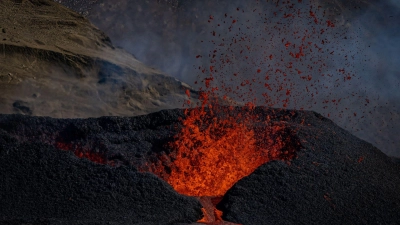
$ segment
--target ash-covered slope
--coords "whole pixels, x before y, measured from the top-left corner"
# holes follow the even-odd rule
[[[0,220],[31,220],[35,218],[73,223],[78,217],[83,225],[95,221],[134,222],[147,221],[156,224],[163,222],[192,222],[201,217],[200,207],[196,201],[177,195],[166,183],[147,173],[139,174],[134,168],[145,169],[146,163],[162,163],[175,152],[166,145],[177,132],[181,123],[179,118],[185,116],[182,109],[162,111],[142,116],[126,118],[118,117],[108,117],[85,119],[59,119],[18,115],[0,115],[0,194]],[[286,134],[293,136],[285,140],[301,140],[301,146],[297,150],[297,158],[288,163],[274,161],[263,165],[250,175],[242,179],[227,192],[218,207],[224,213],[223,218],[228,221],[244,224],[394,224],[400,223],[400,164],[382,153],[372,145],[355,137],[320,115],[310,111],[295,111],[259,108],[254,111],[262,118],[269,117],[293,131]],[[144,204],[148,211],[139,209],[137,204]],[[69,214],[62,218],[58,217],[64,210]],[[100,164],[95,164],[77,156],[90,159]],[[46,211],[41,211],[40,206],[45,204]]]
[[[146,66],[137,60],[130,54],[121,49],[115,48],[108,37],[81,15],[51,0],[24,0],[20,1],[5,0],[0,2],[0,113],[18,113],[39,116],[48,116],[60,118],[77,118],[107,116],[111,115],[130,116],[145,114],[163,109],[181,107],[186,98],[185,91],[189,86],[152,68]]]

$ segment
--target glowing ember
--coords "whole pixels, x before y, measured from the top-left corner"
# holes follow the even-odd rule
[[[68,151],[72,151],[77,157],[82,158],[86,158],[91,161],[100,164],[107,164],[107,161],[102,155],[92,152],[91,149],[86,149],[80,146],[77,146],[70,143],[56,142],[55,147],[62,150]]]
[[[196,222],[205,223],[211,224],[210,223],[215,224],[212,222],[222,222],[222,211],[218,210],[215,206],[219,203],[222,198],[202,197],[199,198],[201,204],[203,205],[202,211],[204,216],[201,220],[200,220]]]

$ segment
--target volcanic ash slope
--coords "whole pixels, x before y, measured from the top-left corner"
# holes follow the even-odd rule
[[[144,114],[162,109],[181,107],[186,98],[185,91],[189,86],[171,77],[164,75],[156,69],[150,68],[138,61],[130,54],[121,49],[115,48],[108,37],[94,26],[85,18],[62,5],[49,0],[27,0],[19,1],[5,0],[0,2],[0,113],[10,114],[15,113],[40,116],[49,116],[59,118],[77,118],[107,116],[105,115],[131,116]]]

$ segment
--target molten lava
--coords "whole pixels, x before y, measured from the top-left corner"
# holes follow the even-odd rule
[[[100,164],[106,164],[108,163],[106,159],[101,155],[97,153],[92,152],[91,149],[86,149],[80,146],[74,145],[70,143],[66,143],[59,141],[55,143],[55,147],[62,150],[68,151],[72,151],[77,157],[82,158],[86,158],[91,161]]]
[[[216,117],[203,119],[206,116],[204,112],[192,111],[184,121],[182,131],[177,135],[177,139],[171,145],[176,148],[178,153],[170,176],[167,181],[180,193],[193,196],[217,196],[222,195],[236,182],[241,178],[249,174],[258,166],[269,159],[268,154],[261,151],[256,151],[255,144],[254,131],[248,128],[245,124],[236,122],[236,118],[230,117],[220,119]],[[254,165],[257,165],[254,169]]]
[[[153,167],[152,172],[158,175],[168,182],[179,193],[191,196],[221,196],[240,179],[250,174],[259,166],[273,159],[287,158],[291,158],[294,154],[282,156],[281,150],[285,145],[280,134],[284,127],[267,125],[268,121],[260,122],[255,116],[251,115],[252,110],[242,110],[234,115],[230,115],[227,107],[219,107],[214,105],[211,109],[203,107],[192,109],[186,111],[186,116],[182,121],[182,128],[173,141],[170,146],[176,153],[168,165],[170,169],[170,173],[165,176],[165,165],[158,164],[157,166]],[[269,128],[255,134],[254,125],[257,122]]]

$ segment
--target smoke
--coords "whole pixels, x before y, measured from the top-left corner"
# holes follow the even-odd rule
[[[341,120],[334,118],[335,122],[351,131],[356,135],[373,144],[387,154],[400,157],[400,140],[397,134],[400,130],[400,67],[400,58],[397,56],[400,51],[399,25],[400,13],[398,5],[395,1],[377,1],[370,7],[364,10],[357,16],[351,19],[349,23],[351,24],[347,33],[355,38],[353,43],[349,49],[360,56],[353,61],[353,66],[358,76],[357,82],[348,87],[348,91],[340,94],[345,95],[350,91],[355,93],[359,100],[348,101],[342,107],[347,107],[359,114],[358,118],[347,116]]]
[[[89,10],[90,11],[92,6],[98,2],[98,0],[87,0],[83,1],[71,0],[54,0],[54,1],[64,5],[73,10],[85,16],[86,16],[89,14]]]
[[[204,78],[212,78],[211,86],[220,88],[218,93],[232,98],[238,102],[252,101],[257,104],[317,111],[359,137],[375,145],[387,154],[400,157],[400,140],[395,134],[400,131],[400,71],[399,66],[400,34],[400,6],[397,0],[377,1],[349,1],[339,0],[326,2],[314,0],[292,1],[137,1],[111,1],[101,0],[92,5],[88,12],[89,19],[108,34],[115,45],[120,46],[135,55],[138,59],[167,73],[197,88],[205,87]]]

